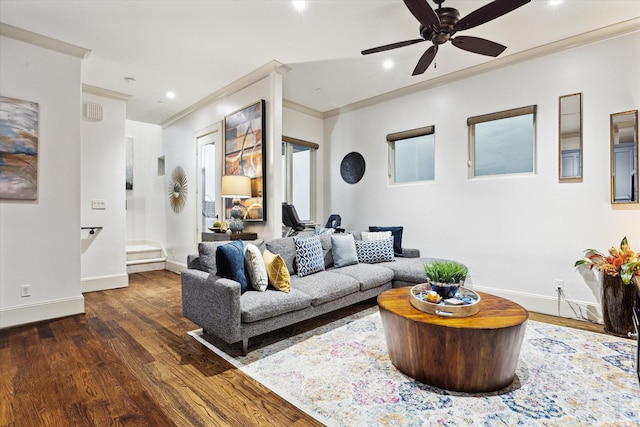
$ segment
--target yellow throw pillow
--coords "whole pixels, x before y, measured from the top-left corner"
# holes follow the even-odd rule
[[[267,250],[265,250],[263,254],[263,258],[270,284],[275,288],[286,293],[289,293],[291,285],[290,274],[282,257],[278,254],[274,254]]]

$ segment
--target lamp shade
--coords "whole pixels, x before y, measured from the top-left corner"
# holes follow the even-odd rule
[[[222,175],[221,195],[224,197],[235,198],[246,198],[251,197],[251,179],[249,176],[237,175]]]

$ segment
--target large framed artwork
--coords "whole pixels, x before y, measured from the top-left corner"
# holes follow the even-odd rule
[[[224,120],[224,175],[243,175],[251,177],[251,197],[241,201],[245,222],[261,222],[266,221],[266,163],[264,134],[265,124],[265,101],[261,100],[226,116]],[[233,205],[231,199],[225,199],[225,218],[230,218],[230,211]]]
[[[0,96],[0,199],[36,200],[38,193],[38,145],[39,123],[39,107],[38,103]]]

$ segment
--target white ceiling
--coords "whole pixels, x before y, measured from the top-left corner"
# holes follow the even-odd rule
[[[289,0],[128,1],[108,0],[0,0],[0,22],[18,27],[91,50],[91,55],[83,62],[82,81],[86,84],[131,95],[127,105],[127,119],[159,124],[202,99],[275,59],[292,69],[284,75],[284,96],[287,100],[321,112],[326,112],[372,97],[477,65],[495,59],[459,50],[449,43],[440,48],[436,61],[422,76],[412,78],[411,74],[418,59],[431,44],[421,43],[387,52],[364,56],[359,53],[364,49],[418,37],[418,23],[401,0],[310,0],[303,12],[296,11]],[[495,41],[508,47],[500,58],[618,23],[640,17],[640,0],[566,0],[558,6],[551,6],[548,0],[534,0],[528,4],[502,17],[462,33]],[[462,17],[489,2],[478,0],[447,0],[443,6],[458,8]],[[382,68],[382,61],[391,58],[396,64],[390,71]],[[178,96],[173,100],[165,99],[165,92],[171,90]],[[136,82],[126,82],[124,77],[134,77]]]

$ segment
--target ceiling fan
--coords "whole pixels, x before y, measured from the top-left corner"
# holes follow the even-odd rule
[[[435,58],[439,45],[443,44],[450,40],[455,47],[474,53],[495,57],[499,56],[506,48],[506,46],[481,38],[469,36],[459,36],[453,37],[455,33],[475,27],[497,18],[514,10],[530,2],[532,0],[496,0],[477,9],[461,19],[457,9],[448,7],[441,7],[445,0],[433,0],[439,7],[434,11],[426,0],[404,0],[405,5],[420,23],[419,31],[421,38],[398,42],[361,51],[365,55],[385,51],[402,47],[425,41],[431,41],[432,45],[420,58],[412,74],[419,75],[425,72]]]

